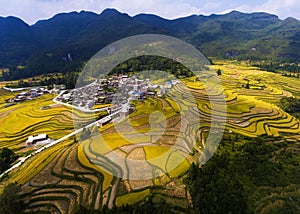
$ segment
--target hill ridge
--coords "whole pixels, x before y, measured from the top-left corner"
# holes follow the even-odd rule
[[[7,74],[1,79],[13,78],[52,72],[61,72],[74,71],[81,68],[82,64],[102,48],[113,42],[133,35],[154,33],[170,35],[189,42],[208,56],[220,58],[225,58],[278,61],[300,62],[300,21],[293,18],[289,18],[282,20],[275,15],[260,12],[246,13],[235,11],[225,14],[213,14],[208,16],[200,15],[195,15],[169,20],[153,14],[140,14],[133,16],[120,12],[115,9],[107,9],[99,14],[87,11],[63,13],[57,14],[49,19],[41,20],[30,26],[20,19],[14,17],[0,18],[0,68],[10,68],[14,74]],[[67,62],[63,60],[69,52],[72,56],[73,62]],[[13,71],[19,65],[26,66],[26,71]]]

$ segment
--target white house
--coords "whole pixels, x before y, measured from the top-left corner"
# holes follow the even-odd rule
[[[28,146],[31,146],[43,141],[47,141],[48,139],[48,135],[46,134],[39,134],[41,135],[33,136],[29,136],[26,142],[27,147]]]

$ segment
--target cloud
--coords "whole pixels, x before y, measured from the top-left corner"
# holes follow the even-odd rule
[[[262,1],[258,4],[252,5],[246,4],[242,4],[235,7],[232,7],[221,12],[224,13],[234,10],[237,10],[243,12],[265,12],[277,15],[282,19],[284,19],[288,17],[293,17],[299,19],[300,19],[300,12],[299,14],[300,8],[300,1],[298,0],[267,0],[262,2]]]
[[[299,14],[300,8],[300,2],[297,0],[268,0],[266,3],[262,4],[260,8],[256,8],[257,11],[269,12],[277,15],[282,18],[290,17],[294,17],[300,19],[300,12]]]
[[[261,11],[275,14],[282,18],[290,16],[300,19],[300,0],[258,0],[254,1],[234,0],[151,0],[9,0],[0,0],[0,16],[7,16],[11,15],[20,17],[31,24],[41,19],[46,19],[51,17],[58,13],[85,10],[99,13],[106,8],[115,8],[130,15],[135,15],[139,13],[153,13],[171,19],[194,14],[201,14],[208,15],[214,13],[218,14],[237,10],[244,12],[248,12]]]
[[[159,15],[165,18],[167,18],[171,19],[193,14],[198,14],[202,11],[200,9],[187,3],[189,1],[185,1],[179,0],[180,1],[168,0],[160,0],[158,4],[158,0],[146,0],[148,1],[134,0],[128,1],[114,0],[111,5],[111,7],[113,7],[120,10],[120,11],[124,11],[129,14],[131,15],[135,15],[141,13],[151,13]]]
[[[199,14],[205,11],[198,7],[189,4],[188,1],[178,0],[177,1],[171,0],[160,0],[159,3],[155,0],[149,0],[145,1],[139,0],[73,0],[22,0],[11,0],[7,3],[6,0],[0,0],[0,16],[5,16],[12,15],[20,17],[31,24],[35,23],[37,20],[49,18],[58,13],[85,10],[99,13],[106,8],[115,8],[122,12],[128,13],[130,15],[135,15],[141,13],[152,13],[168,18],[176,18],[193,14]]]
[[[0,16],[7,16],[11,15],[15,16],[20,17],[30,24],[32,24],[41,19],[46,19],[51,17],[58,13],[65,12],[77,11],[86,10],[91,10],[99,13],[105,8],[109,5],[104,3],[108,2],[112,2],[107,0],[96,1],[90,0],[78,0],[74,1],[70,0],[25,0],[27,1],[21,0],[12,0],[8,1],[4,0],[0,0]]]

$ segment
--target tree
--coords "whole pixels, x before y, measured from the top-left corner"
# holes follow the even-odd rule
[[[24,203],[22,202],[19,194],[21,191],[21,187],[16,183],[12,183],[10,184],[4,188],[4,190],[1,196],[0,197],[0,213],[10,214],[22,214],[25,207]]]
[[[18,158],[13,151],[7,148],[3,148],[1,152],[0,153],[0,171],[1,173],[7,169],[10,165],[12,163]]]
[[[219,68],[217,71],[217,75],[220,76],[222,75],[222,72]]]
[[[246,86],[245,87],[246,89],[250,89],[250,81],[248,79]]]
[[[1,159],[2,157],[4,161],[8,163],[10,163],[14,161],[15,159],[15,155],[13,151],[7,148],[3,148],[1,154]]]
[[[287,98],[282,98],[280,101],[280,107],[285,111],[289,113],[295,113],[300,112],[300,99],[298,99],[289,97]]]

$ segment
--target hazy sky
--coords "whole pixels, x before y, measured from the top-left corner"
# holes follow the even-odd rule
[[[114,8],[120,11],[133,15],[140,13],[151,13],[159,15],[163,17],[172,19],[193,14],[200,14],[209,15],[213,13],[219,14],[228,12],[234,10],[238,10],[244,12],[262,12],[260,11],[276,14],[282,19],[289,17],[300,19],[300,0],[254,0],[250,1],[244,0],[0,0],[0,16],[4,17],[9,16],[16,16],[21,18],[28,23],[32,24],[41,19],[47,19],[58,13],[65,12],[86,10],[101,13],[106,8]]]

